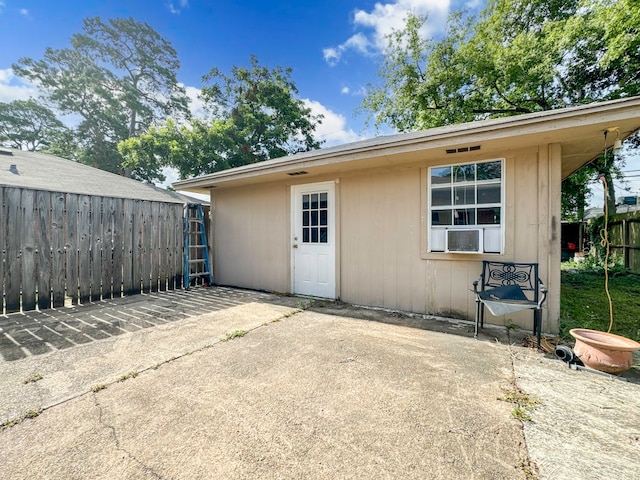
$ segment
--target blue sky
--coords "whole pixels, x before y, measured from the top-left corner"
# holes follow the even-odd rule
[[[41,58],[45,47],[59,48],[68,47],[70,36],[82,30],[82,19],[97,15],[103,18],[130,17],[146,22],[174,45],[182,64],[178,77],[194,99],[193,107],[197,108],[196,96],[201,84],[201,77],[214,66],[227,73],[232,65],[247,65],[250,54],[255,54],[262,65],[290,67],[301,98],[305,99],[315,112],[324,114],[325,119],[318,133],[328,146],[374,135],[374,131],[365,128],[366,115],[354,113],[362,99],[367,83],[376,82],[377,66],[385,36],[394,28],[400,28],[408,11],[430,12],[429,33],[438,34],[450,9],[480,5],[479,1],[445,0],[389,0],[378,3],[368,0],[279,1],[181,0],[111,0],[107,1],[69,0],[58,2],[47,0],[0,0],[0,102],[27,96],[34,92],[32,87],[11,76],[10,65],[21,57]]]
[[[408,12],[429,13],[425,34],[438,36],[449,11],[466,7],[476,11],[483,6],[484,0],[326,0],[319,1],[291,0],[247,0],[243,1],[223,0],[0,0],[0,102],[38,95],[35,87],[12,75],[11,64],[21,57],[41,58],[46,47],[61,48],[68,47],[70,36],[82,30],[82,19],[96,15],[103,18],[130,17],[147,23],[173,44],[182,65],[178,76],[193,100],[192,109],[198,110],[197,94],[201,86],[201,77],[214,66],[227,73],[232,65],[248,65],[249,56],[255,53],[262,65],[290,67],[301,98],[305,100],[315,113],[322,113],[325,117],[317,136],[328,146],[373,136],[376,132],[365,125],[366,115],[356,113],[368,83],[377,83],[377,68],[385,36],[395,28],[400,28]],[[632,160],[626,169],[640,169],[640,161]],[[631,185],[634,192],[640,191],[640,181]]]

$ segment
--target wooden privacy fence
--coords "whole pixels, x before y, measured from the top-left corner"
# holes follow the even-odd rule
[[[181,288],[183,271],[183,208],[181,204],[52,192],[0,186],[0,283],[2,287],[3,311],[7,313],[63,306],[67,304],[78,304],[145,292]]]
[[[611,248],[615,255],[623,260],[624,266],[634,273],[640,273],[640,214],[635,213],[616,215],[613,220],[609,222],[609,239]]]

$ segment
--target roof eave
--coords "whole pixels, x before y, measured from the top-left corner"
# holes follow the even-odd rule
[[[203,192],[232,181],[249,179],[267,174],[294,172],[301,169],[322,166],[332,163],[344,163],[361,159],[364,152],[369,157],[383,156],[387,152],[399,153],[417,148],[426,149],[446,146],[459,143],[464,136],[464,143],[482,142],[503,138],[509,136],[524,136],[556,131],[571,127],[578,118],[586,122],[589,117],[603,117],[586,123],[591,124],[616,121],[629,116],[628,112],[632,111],[637,118],[640,114],[640,97],[631,98],[516,116],[461,124],[415,132],[371,139],[270,160],[218,172],[174,183],[174,188],[183,190]]]

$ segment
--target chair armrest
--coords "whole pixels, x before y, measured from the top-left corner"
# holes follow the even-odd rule
[[[479,292],[478,287],[478,285],[482,277],[480,275],[473,283],[474,291],[476,294],[476,296]]]
[[[543,280],[538,279],[538,281],[540,285],[541,298],[538,302],[538,308],[541,308],[546,299],[548,290],[542,281]]]

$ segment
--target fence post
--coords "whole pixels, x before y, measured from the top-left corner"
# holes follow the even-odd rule
[[[626,219],[622,219],[622,227],[623,249],[624,267],[626,269],[630,268],[630,241],[628,223]]]
[[[8,235],[7,236],[5,274],[5,293],[6,309],[7,313],[11,313],[20,311],[21,253],[20,246],[21,242],[20,213],[20,196],[21,190],[17,188],[8,188],[6,191],[6,222]]]

